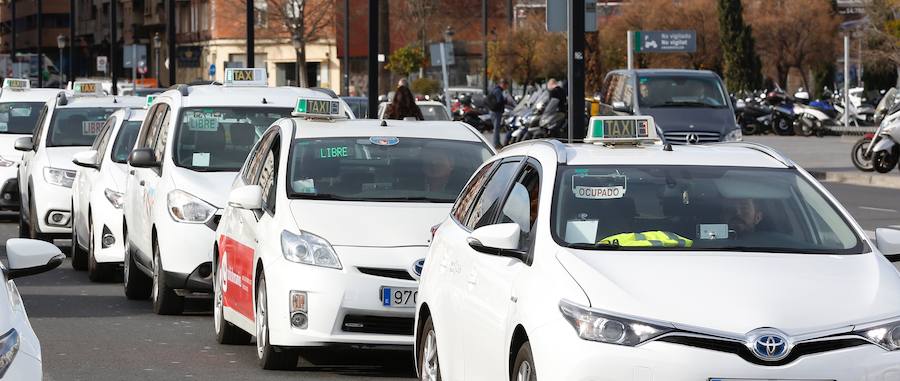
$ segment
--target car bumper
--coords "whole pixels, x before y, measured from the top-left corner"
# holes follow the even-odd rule
[[[36,208],[34,211],[29,210],[29,213],[34,213],[38,223],[37,227],[40,233],[56,234],[68,239],[68,236],[64,236],[71,233],[71,225],[72,215],[71,211],[72,199],[72,189],[61,186],[48,184],[41,181],[35,180],[33,192],[34,201],[32,205]],[[51,223],[51,216],[58,215],[63,217],[60,221]]]
[[[171,220],[156,224],[157,236],[166,286],[179,290],[202,293],[211,293],[213,289],[211,269],[213,245],[215,238],[215,231],[220,215],[216,215],[212,221],[206,224],[195,224],[179,223]]]
[[[359,248],[335,247],[344,267],[340,270],[324,268],[288,262],[281,258],[274,259],[279,262],[265,267],[269,306],[269,328],[272,345],[302,347],[347,344],[363,346],[409,346],[413,345],[414,304],[408,308],[388,307],[383,306],[381,293],[383,287],[418,288],[418,283],[410,274],[407,279],[367,274],[360,270],[375,268],[395,270],[395,275],[402,276],[401,270],[410,269],[416,260],[421,259],[425,254],[425,248]],[[307,292],[307,327],[302,329],[290,325],[290,294],[292,290]]]
[[[92,206],[91,217],[94,225],[93,230],[95,246],[94,255],[96,262],[101,263],[122,263],[124,259],[124,247],[122,223],[124,218],[122,209],[117,209],[103,199],[100,203],[95,202]]]
[[[571,325],[561,319],[529,334],[536,367],[540,379],[577,381],[598,380],[621,381],[646,381],[663,379],[668,381],[726,379],[763,380],[778,380],[895,381],[900,380],[900,351],[888,352],[874,345],[865,345],[804,356],[786,365],[780,366],[764,366],[752,364],[735,354],[658,341],[647,343],[638,347],[629,347],[599,343],[579,339]]]
[[[7,371],[3,376],[3,380],[20,380],[24,381],[29,380],[42,380],[42,362],[38,359],[25,353],[20,349]]]

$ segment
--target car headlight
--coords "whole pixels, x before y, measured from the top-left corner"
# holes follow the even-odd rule
[[[724,138],[723,141],[728,142],[738,142],[742,141],[742,131],[739,127],[727,133]]]
[[[281,235],[281,244],[284,257],[289,261],[311,265],[338,269],[342,268],[340,261],[336,253],[330,244],[325,239],[310,233],[302,231],[298,234],[284,230]]]
[[[62,186],[68,188],[72,188],[76,175],[76,171],[72,170],[62,169],[50,167],[44,167],[44,177],[46,182],[53,185]]]
[[[6,372],[9,368],[16,356],[20,347],[20,338],[18,332],[13,328],[8,331],[0,337],[0,379],[4,376]]]
[[[560,311],[567,320],[575,329],[580,338],[593,341],[628,346],[636,346],[653,339],[668,332],[675,331],[674,327],[666,323],[651,322],[612,314],[591,309],[563,299],[559,304]]]
[[[6,159],[2,157],[0,157],[0,167],[11,167],[16,165],[16,162],[11,160]]]
[[[206,223],[215,215],[217,208],[203,200],[181,190],[174,190],[169,193],[167,198],[169,213],[174,220],[185,223]]]
[[[878,324],[853,331],[855,334],[889,351],[895,351],[900,350],[900,319],[889,323],[882,324]]]
[[[104,194],[107,200],[117,209],[122,209],[124,201],[124,193],[115,191],[108,188],[104,189]]]

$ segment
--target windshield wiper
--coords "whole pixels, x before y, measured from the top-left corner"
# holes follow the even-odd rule
[[[712,105],[704,102],[688,101],[668,101],[661,104],[650,106],[655,108],[664,107],[691,107],[714,108],[720,108],[721,106]]]
[[[589,250],[597,250],[601,249],[610,250],[615,250],[621,248],[621,245],[617,243],[609,243],[599,242],[597,243],[570,243],[564,246],[571,249]]]
[[[419,196],[414,197],[401,197],[379,198],[368,198],[367,200],[371,201],[384,202],[400,202],[417,201],[435,203],[451,203],[455,201],[451,199],[444,199],[427,197]]]

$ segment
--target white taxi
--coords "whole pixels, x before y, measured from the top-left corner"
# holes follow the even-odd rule
[[[412,344],[413,319],[418,279],[433,227],[445,219],[452,203],[474,170],[495,152],[477,131],[462,123],[364,120],[339,120],[335,99],[299,99],[294,118],[277,121],[257,144],[235,181],[215,241],[215,329],[219,343],[246,343],[255,335],[260,366],[266,369],[295,368],[298,348],[335,345],[407,348]]]
[[[114,112],[104,124],[90,149],[75,154],[73,161],[79,167],[73,184],[72,265],[76,270],[87,270],[91,281],[108,281],[115,276],[124,259],[124,248],[122,232],[125,179],[127,171],[127,159],[133,148],[142,122],[147,114],[146,109],[136,109],[126,108]]]
[[[439,227],[430,248],[420,283],[416,328],[416,366],[422,380],[844,380],[895,380],[900,370],[900,274],[891,261],[900,261],[900,230],[879,229],[873,242],[830,194],[805,171],[772,149],[748,143],[725,143],[702,146],[659,145],[652,120],[647,117],[592,118],[587,144],[569,145],[543,139],[510,146],[478,170],[453,207],[451,217]]]
[[[120,108],[143,106],[145,98],[129,96],[107,96],[103,94],[100,84],[95,82],[75,82],[73,90],[60,92],[55,100],[49,102],[39,117],[36,128],[31,137],[22,137],[15,141],[15,149],[24,151],[23,160],[18,170],[19,186],[22,206],[19,227],[19,236],[47,240],[58,238],[68,239],[71,235],[71,218],[72,196],[71,189],[76,173],[76,167],[72,161],[74,154],[90,146],[111,113]]]
[[[6,78],[0,90],[0,210],[19,210],[19,191],[17,179],[17,166],[22,160],[22,152],[14,150],[14,144],[18,138],[30,136],[34,130],[39,116],[47,103],[55,100],[60,89],[48,89],[30,88],[30,81],[26,79]]]
[[[212,290],[212,246],[214,234],[227,198],[227,190],[254,144],[273,122],[290,115],[296,99],[301,96],[331,97],[317,91],[293,87],[266,87],[265,69],[226,69],[225,85],[184,85],[157,95],[149,109],[134,148],[128,159],[128,172],[126,177],[123,233],[125,246],[124,275],[124,292],[129,299],[152,299],[154,311],[159,314],[179,314],[183,312],[184,296],[210,297]]]

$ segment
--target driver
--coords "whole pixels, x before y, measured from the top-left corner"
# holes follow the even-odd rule
[[[763,213],[757,206],[755,200],[748,198],[735,200],[725,208],[725,218],[728,223],[730,229],[739,235],[749,235],[755,232],[757,227],[764,217]]]
[[[433,192],[444,192],[447,188],[448,183],[455,164],[455,160],[452,155],[440,149],[431,149],[426,152],[423,159],[423,169],[426,179],[426,191]]]

